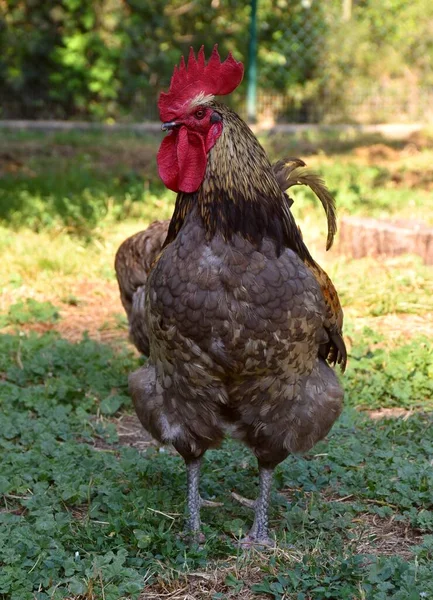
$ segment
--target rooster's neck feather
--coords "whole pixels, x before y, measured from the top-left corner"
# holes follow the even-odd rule
[[[216,144],[209,153],[205,177],[198,191],[192,194],[182,193],[178,194],[174,213],[169,228],[166,244],[170,243],[175,238],[188,214],[196,207],[201,217],[209,238],[220,233],[228,243],[234,234],[240,234],[260,249],[262,239],[267,238],[274,240],[278,255],[287,247],[292,249],[302,258],[308,261],[312,259],[303,241],[289,208],[289,204],[277,182],[270,163],[264,150],[252,132],[236,113],[224,105],[213,103],[212,107],[222,115],[224,124],[223,131]]]

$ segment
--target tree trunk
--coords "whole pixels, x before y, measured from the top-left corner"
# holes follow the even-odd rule
[[[420,255],[426,264],[433,265],[433,228],[423,223],[415,221],[388,221],[357,217],[343,217],[340,223],[339,232],[339,252],[355,258],[361,258],[367,256],[377,257],[381,255],[394,256],[409,253]]]

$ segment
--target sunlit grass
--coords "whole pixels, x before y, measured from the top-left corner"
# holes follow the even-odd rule
[[[332,272],[337,282],[341,300],[344,306],[348,307],[352,316],[379,316],[390,313],[405,313],[422,315],[427,312],[433,311],[433,276],[431,267],[423,265],[419,257],[407,255],[403,257],[383,259],[379,261],[371,258],[365,258],[357,260],[340,260],[333,264]]]

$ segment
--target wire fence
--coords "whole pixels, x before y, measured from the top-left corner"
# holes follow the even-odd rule
[[[282,21],[278,29],[274,49],[269,56],[263,52],[258,78],[257,115],[260,122],[332,123],[429,122],[433,119],[433,15],[432,4],[419,0],[385,0],[379,3],[358,0],[302,0],[289,22]],[[283,2],[289,10],[296,2]],[[281,90],[269,89],[280,82]],[[245,103],[239,108],[245,116]]]
[[[404,81],[379,83],[373,82],[357,86],[352,85],[344,100],[344,106],[335,102],[334,94],[324,89],[320,98],[298,102],[287,93],[273,93],[259,92],[257,96],[257,121],[264,126],[271,126],[275,124],[294,123],[340,124],[407,123],[433,123],[433,86],[415,86],[411,87]],[[238,108],[239,113],[243,118],[247,118],[246,102],[241,102]],[[151,114],[154,119],[158,118],[157,111],[152,109]]]

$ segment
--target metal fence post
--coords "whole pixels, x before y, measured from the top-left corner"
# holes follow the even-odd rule
[[[250,30],[248,52],[247,92],[247,117],[249,122],[256,123],[257,96],[257,6],[258,0],[251,0]]]

